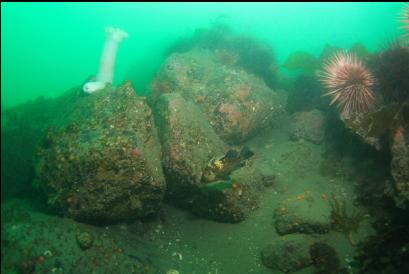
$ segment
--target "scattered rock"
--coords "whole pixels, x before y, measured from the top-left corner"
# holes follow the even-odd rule
[[[306,235],[296,234],[291,234],[278,238],[272,243],[263,248],[261,252],[261,258],[264,265],[269,268],[273,270],[278,270],[287,273],[293,272],[307,267],[311,265],[312,261],[310,255],[310,246],[314,241]]]
[[[331,226],[331,208],[327,200],[314,193],[306,192],[295,197],[288,199],[282,203],[279,207],[275,209],[275,228],[280,235],[292,233],[327,233]]]
[[[309,112],[299,112],[295,113],[291,116],[290,129],[290,138],[293,140],[298,140],[302,139],[311,142],[315,144],[319,144],[323,141],[325,132],[325,128],[324,126],[325,120],[324,116],[321,111],[315,109]]]

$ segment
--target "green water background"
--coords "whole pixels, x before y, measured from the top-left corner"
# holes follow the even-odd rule
[[[251,35],[272,45],[277,60],[281,65],[290,53],[297,50],[303,50],[318,55],[326,43],[347,48],[356,42],[362,42],[372,51],[382,47],[400,35],[402,31],[399,26],[399,15],[404,3],[1,3],[1,105],[2,109],[22,103],[42,95],[46,97],[56,96],[68,89],[84,82],[89,75],[95,75],[98,70],[99,60],[104,40],[103,28],[108,25],[122,28],[129,33],[129,37],[120,46],[117,58],[115,80],[116,84],[128,79],[132,80],[137,90],[141,93],[147,92],[151,81],[162,62],[166,57],[165,53],[168,48],[177,38],[192,35],[195,29],[202,27],[208,27],[216,20],[222,20],[232,26],[237,32]]]

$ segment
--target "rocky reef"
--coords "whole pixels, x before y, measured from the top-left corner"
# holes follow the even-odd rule
[[[261,76],[263,70],[247,67],[251,62],[245,58],[267,50],[255,50],[255,43],[243,38],[240,45],[247,44],[240,51],[241,61],[234,61],[234,50],[226,48],[194,48],[182,53],[174,53],[168,57],[154,80],[152,97],[148,100],[137,95],[129,81],[118,87],[109,86],[93,94],[86,94],[79,88],[75,88],[54,99],[39,100],[6,112],[2,116],[2,136],[8,142],[2,151],[2,157],[22,173],[8,167],[2,176],[6,182],[17,182],[16,187],[11,188],[11,197],[20,191],[28,193],[35,191],[45,198],[47,207],[58,214],[89,223],[106,223],[140,218],[157,213],[164,197],[173,204],[186,208],[194,214],[222,222],[241,222],[258,206],[258,199],[265,187],[274,184],[274,176],[263,163],[251,159],[254,153],[247,147],[233,147],[232,144],[240,144],[256,135],[262,129],[269,129],[285,111],[286,96],[269,88]],[[12,138],[16,134],[28,139]]]
[[[9,143],[2,152],[9,163],[16,162],[16,167],[22,168],[26,173],[13,172],[10,168],[2,176],[14,176],[7,180],[21,182],[20,190],[28,192],[34,179],[34,190],[45,196],[48,208],[57,213],[83,222],[96,223],[116,222],[122,220],[137,219],[158,212],[165,193],[165,170],[167,188],[166,193],[167,200],[200,216],[223,222],[238,222],[243,220],[257,207],[258,198],[265,187],[274,183],[274,175],[261,163],[251,160],[252,150],[232,147],[225,141],[232,136],[233,142],[240,142],[251,137],[261,127],[268,126],[282,111],[281,99],[286,99],[269,89],[260,79],[241,70],[229,69],[210,58],[208,73],[215,69],[226,71],[224,86],[216,88],[224,95],[210,92],[220,79],[213,79],[213,83],[203,82],[213,87],[201,97],[201,88],[190,94],[186,91],[201,85],[195,78],[185,86],[175,86],[177,92],[158,94],[153,99],[153,110],[147,103],[145,98],[137,96],[129,81],[118,88],[110,87],[88,96],[77,87],[68,91],[58,98],[34,102],[6,113],[2,133]],[[209,52],[194,51],[185,56],[177,56],[173,58],[189,58],[189,64],[195,66],[192,58],[202,58],[202,62],[208,62],[208,57],[217,58]],[[17,166],[21,155],[13,154],[17,145],[27,152],[26,165]],[[25,131],[31,140],[13,139],[11,135]],[[30,122],[20,124],[15,121],[32,121],[39,128],[30,128]],[[38,123],[30,119],[33,113],[38,114]],[[215,109],[210,110],[214,101],[220,101]],[[236,115],[229,110],[237,108]],[[13,177],[27,174],[20,179]],[[173,76],[182,76],[178,73]]]

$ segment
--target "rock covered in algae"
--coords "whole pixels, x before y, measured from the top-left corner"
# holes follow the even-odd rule
[[[271,124],[284,110],[286,97],[268,88],[262,79],[222,60],[219,55],[212,51],[200,49],[194,49],[185,53],[175,53],[170,56],[163,65],[153,84],[153,93],[156,97],[164,93],[179,93],[187,100],[196,103],[208,119],[215,132],[227,143],[238,144],[256,134],[258,129]]]
[[[274,242],[273,242],[262,249],[261,254],[261,258],[264,265],[269,268],[273,270],[279,270],[283,272],[288,273],[300,270],[309,266],[313,264],[309,251],[313,241],[309,236],[300,234],[292,234],[277,238]]]
[[[36,170],[36,183],[48,194],[48,205],[64,214],[79,220],[88,222],[115,221],[125,219],[134,219],[156,212],[159,207],[163,197],[165,185],[160,160],[160,143],[158,139],[151,110],[143,98],[138,98],[130,83],[117,88],[108,88],[92,95],[79,97],[71,105],[72,110],[65,121],[57,127],[51,128],[39,148]]]
[[[254,188],[270,177],[266,176],[262,177],[262,173],[254,171],[255,175],[250,178],[250,172],[245,168],[239,168],[230,175],[231,179],[210,182],[202,178],[210,160],[226,153],[230,149],[214,131],[207,118],[193,102],[186,100],[179,94],[163,94],[156,100],[155,111],[156,119],[163,150],[163,165],[167,180],[167,196],[169,201],[183,208],[187,208],[192,212],[200,216],[224,222],[236,222],[241,221],[248,216],[257,200],[257,196]],[[248,176],[239,175],[244,171]]]

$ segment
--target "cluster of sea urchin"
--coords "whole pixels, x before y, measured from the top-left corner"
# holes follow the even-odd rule
[[[329,90],[325,95],[332,97],[330,104],[336,103],[340,110],[341,118],[346,119],[351,118],[359,114],[367,112],[373,109],[376,103],[376,98],[372,88],[375,82],[374,78],[370,72],[365,67],[362,62],[356,56],[346,52],[339,52],[332,57],[324,66],[324,71],[321,76],[321,80],[328,89]]]

